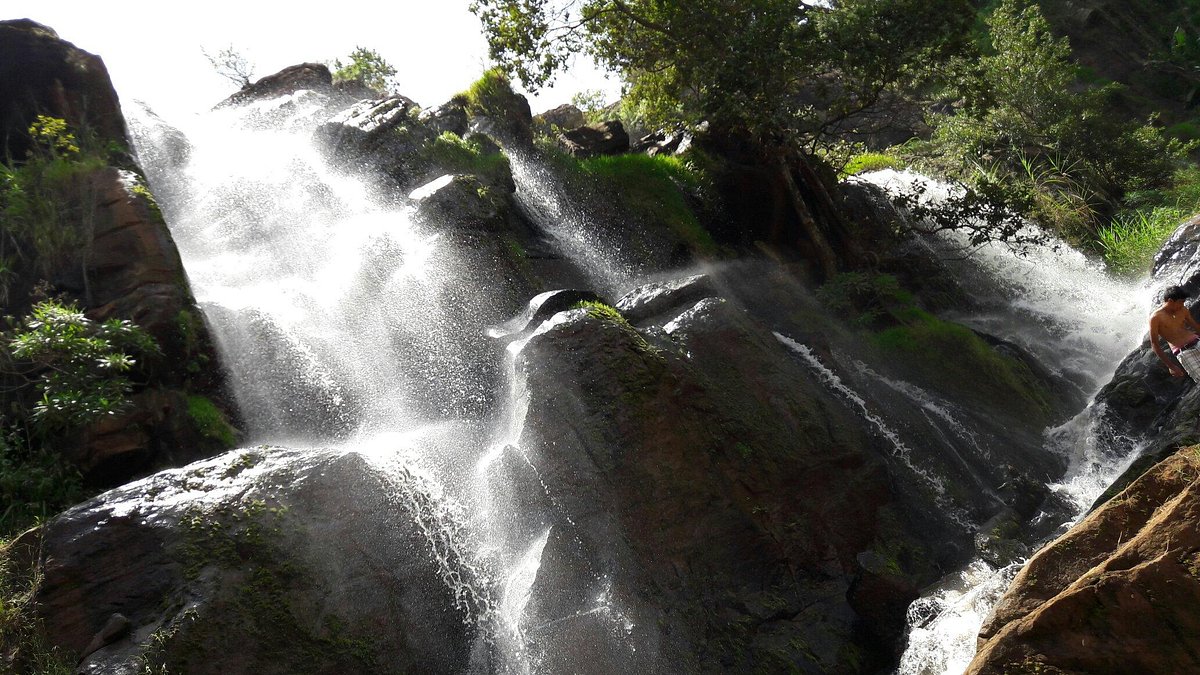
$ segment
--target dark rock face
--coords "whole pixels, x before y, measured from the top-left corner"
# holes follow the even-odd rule
[[[43,577],[35,601],[51,643],[84,657],[80,673],[140,672],[144,664],[190,673],[264,672],[466,672],[474,636],[466,620],[481,608],[468,585],[448,587],[425,527],[436,536],[444,535],[419,478],[401,468],[386,471],[356,454],[304,453],[266,447],[234,453],[134,483],[66,512],[40,531]]]
[[[327,93],[333,93],[332,75],[327,65],[316,63],[302,63],[285,68],[277,73],[267,76],[247,85],[217,106],[241,105],[252,101],[270,99],[304,90],[309,90]]]
[[[1190,446],[1155,466],[1052,544],[1041,550],[1022,570],[981,631],[981,648],[967,672],[980,675],[1016,672],[1159,673],[1197,672],[1200,666],[1200,613],[1195,612],[1200,599],[1200,530],[1195,526],[1200,513],[1200,450]]]
[[[621,319],[580,308],[561,313],[537,329],[518,357],[531,399],[520,445],[549,490],[550,507],[543,519],[552,525],[527,613],[541,664],[553,671],[578,671],[598,662],[611,671],[717,671],[792,668],[808,671],[871,671],[891,659],[889,640],[895,637],[922,566],[899,553],[908,572],[881,574],[878,566],[859,562],[863,551],[904,551],[915,542],[889,488],[886,470],[857,426],[833,406],[778,342],[724,300],[710,298],[675,311],[662,340],[652,343]],[[626,617],[634,632],[613,642],[614,617]],[[609,615],[590,605],[596,597],[607,597]]]
[[[25,132],[38,114],[65,119],[74,129],[88,128],[102,139],[126,143],[125,125],[118,98],[101,59],[59,38],[52,29],[27,19],[0,21],[0,139],[4,156],[22,158],[31,146]]]
[[[541,113],[537,117],[546,124],[551,125],[560,129],[572,129],[584,126],[586,122],[583,112],[577,107],[571,104],[563,104]]]
[[[589,126],[581,126],[561,133],[558,139],[561,146],[568,152],[574,156],[583,158],[604,155],[621,154],[628,151],[630,146],[629,137],[620,121],[612,120]]]

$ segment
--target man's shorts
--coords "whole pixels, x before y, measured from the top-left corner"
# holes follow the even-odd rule
[[[1196,346],[1179,352],[1176,357],[1184,369],[1194,381],[1200,382],[1200,346]]]

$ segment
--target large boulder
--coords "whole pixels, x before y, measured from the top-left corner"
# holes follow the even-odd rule
[[[31,146],[26,131],[38,114],[65,119],[73,129],[87,129],[103,140],[126,144],[125,123],[121,113],[120,103],[101,59],[59,38],[53,29],[27,19],[0,21],[0,152],[0,156],[22,159]]]
[[[457,557],[456,523],[438,520],[448,514],[420,473],[399,462],[386,463],[353,453],[288,450],[263,446],[151,476],[77,506],[13,543],[4,553],[9,564],[33,564],[38,572],[32,607],[41,620],[47,645],[80,660],[77,673],[141,673],[147,669],[194,673],[402,672],[467,672],[474,639],[473,621],[486,609],[469,562]]]
[[[914,524],[898,509],[885,466],[865,433],[775,338],[730,302],[714,297],[677,305],[669,292],[647,288],[628,303],[662,328],[642,333],[615,311],[595,303],[557,313],[528,333],[516,359],[529,399],[518,446],[548,495],[533,520],[549,528],[524,618],[535,662],[550,671],[727,671],[872,672],[891,661],[907,604],[934,574]],[[706,294],[696,280],[660,287],[682,289],[693,298]]]
[[[558,138],[559,144],[571,155],[582,158],[604,155],[622,154],[630,149],[630,139],[621,122],[617,120],[612,120],[593,125],[581,126],[562,132]]]
[[[1200,528],[1200,448],[1188,447],[1159,463],[1061,537],[1034,556],[1019,574],[980,632],[981,647],[967,672],[976,675],[1012,673],[1179,673],[1200,671],[1200,559]]]
[[[280,71],[248,84],[220,103],[218,107],[246,104],[253,101],[270,99],[293,94],[306,90],[315,91],[329,94],[333,93],[332,75],[327,65],[317,63],[302,63],[287,67]]]

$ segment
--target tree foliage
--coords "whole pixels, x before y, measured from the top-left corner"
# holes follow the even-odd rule
[[[987,21],[988,39],[985,52],[960,69],[961,76],[949,83],[960,105],[951,113],[933,116],[935,131],[930,152],[939,159],[942,169],[977,191],[987,186],[1018,211],[1026,213],[1072,237],[1084,239],[1119,208],[1131,192],[1165,186],[1188,148],[1178,141],[1169,140],[1152,124],[1126,121],[1111,103],[1120,88],[1116,83],[1094,88],[1077,82],[1077,70],[1066,38],[1055,38],[1037,6],[1028,0],[1002,0]]]
[[[603,66],[619,74],[627,85],[626,102],[638,106],[649,121],[705,120],[775,142],[784,139],[815,142],[845,126],[848,119],[880,106],[887,92],[899,86],[917,84],[928,76],[929,68],[962,48],[973,13],[965,0],[842,0],[831,8],[793,0],[587,0],[581,3],[562,0],[477,0],[471,6],[485,26],[493,59],[529,87],[535,89],[549,82],[575,52],[587,51]]]
[[[76,432],[87,425],[127,409],[133,384],[130,378],[136,355],[158,354],[159,348],[151,336],[127,320],[112,319],[98,324],[85,316],[74,304],[48,300],[36,304],[28,315],[0,335],[0,384],[5,390],[5,407],[0,410],[0,502],[9,505],[0,514],[0,538],[72,504],[83,494],[79,471],[59,451],[64,443],[77,441]]]
[[[118,413],[127,406],[132,385],[127,375],[135,362],[131,353],[157,353],[157,345],[150,336],[127,320],[112,319],[99,324],[89,319],[74,305],[50,301],[37,303],[12,336],[8,344],[12,367],[11,374],[16,374],[36,389],[38,396],[30,412],[36,428],[43,433],[59,432],[85,425],[102,417]]]
[[[357,46],[348,57],[349,61],[344,63],[339,59],[334,61],[334,68],[333,77],[335,81],[350,82],[355,82],[373,91],[384,93],[394,86],[394,77],[398,71],[375,50]]]

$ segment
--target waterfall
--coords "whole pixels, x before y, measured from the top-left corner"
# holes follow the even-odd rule
[[[234,109],[218,109],[170,127],[147,111],[129,116],[137,150],[168,220],[193,288],[227,368],[231,387],[245,423],[248,442],[359,454],[388,479],[391,500],[414,520],[428,541],[428,550],[463,611],[479,625],[488,655],[471,657],[480,672],[531,672],[523,652],[521,617],[549,533],[543,526],[527,531],[517,524],[504,492],[520,450],[513,445],[523,420],[520,380],[510,381],[507,408],[497,421],[491,407],[506,387],[496,373],[503,350],[485,335],[484,307],[494,302],[487,289],[463,288],[465,258],[451,239],[415,217],[411,207],[389,195],[373,193],[362,180],[333,168],[312,141],[313,124],[328,115],[301,96]]]
[[[1111,377],[1121,359],[1140,343],[1150,307],[1151,290],[1146,283],[1123,282],[1107,275],[1101,265],[1058,241],[1020,252],[998,243],[984,245],[964,256],[965,238],[950,231],[920,242],[936,255],[948,258],[946,264],[977,302],[974,308],[948,317],[981,331],[1005,339],[1033,354],[1061,380],[1071,383],[1090,400]],[[959,674],[965,669],[975,654],[976,637],[983,622],[1019,570],[1020,563],[997,568],[978,559],[964,569],[950,575],[910,606],[908,644],[897,672],[903,675]],[[1059,531],[1081,518],[1097,497],[1137,457],[1138,441],[1116,434],[1103,423],[1103,411],[1090,404],[1070,421],[1044,432],[1044,451],[1064,457],[1068,466],[1065,476],[1048,487],[1062,497],[1072,515]],[[859,179],[896,193],[923,184],[926,199],[944,199],[954,188],[914,173],[885,170],[864,175]]]

